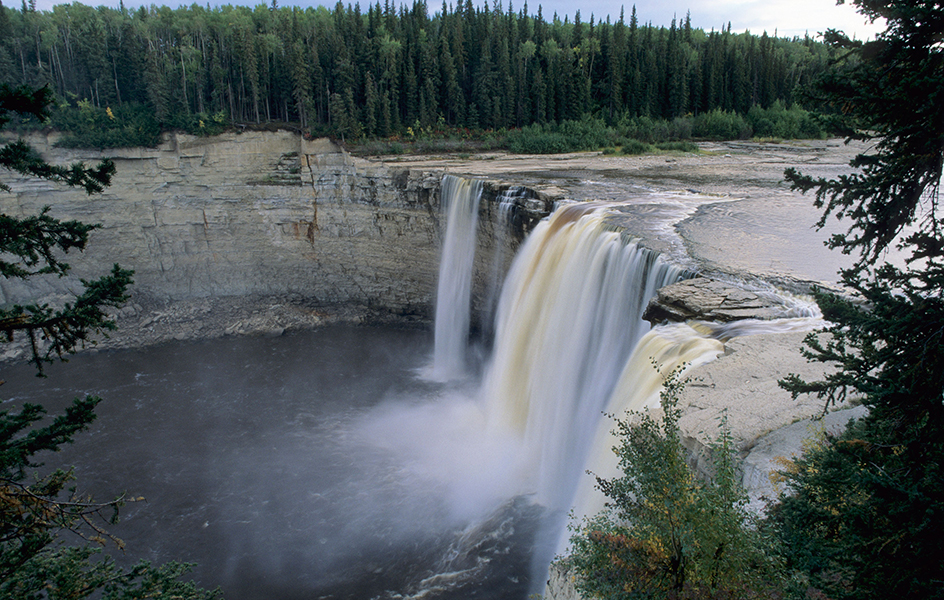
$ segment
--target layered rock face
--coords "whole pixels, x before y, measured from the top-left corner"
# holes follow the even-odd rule
[[[115,262],[135,270],[135,298],[172,302],[238,296],[293,296],[317,306],[361,307],[369,311],[428,318],[432,313],[438,270],[442,228],[439,193],[441,172],[389,168],[382,163],[356,159],[328,140],[307,140],[291,132],[244,132],[206,139],[180,134],[170,135],[160,147],[84,152],[56,149],[52,135],[28,140],[50,162],[61,164],[80,160],[90,164],[107,155],[115,160],[118,174],[104,194],[92,196],[41,181],[4,176],[14,193],[0,195],[0,212],[17,216],[34,214],[47,204],[55,217],[100,223],[85,253],[69,257],[73,273],[65,279],[0,280],[0,303],[33,301],[38,296],[53,300],[77,288],[78,278],[97,278]],[[491,182],[482,205],[480,262],[501,254],[493,244],[516,245],[530,221],[544,215],[519,215],[517,231],[505,236],[493,236],[497,215],[494,199],[504,187]],[[478,288],[484,287],[492,265],[478,265]],[[540,213],[546,203],[531,197],[529,205]]]

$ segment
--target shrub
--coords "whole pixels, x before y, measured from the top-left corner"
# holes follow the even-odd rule
[[[715,461],[714,478],[710,481],[698,481],[688,466],[678,426],[680,411],[677,407],[679,393],[685,385],[677,370],[666,376],[661,400],[664,416],[659,424],[648,413],[616,421],[621,440],[615,449],[623,475],[611,480],[596,478],[599,488],[611,501],[602,513],[583,522],[572,537],[573,555],[569,558],[577,571],[577,590],[593,598],[774,598],[781,581],[781,571],[767,551],[763,540],[746,508],[747,495],[738,482],[732,438],[723,419],[720,436],[711,446]]]
[[[647,142],[651,144],[670,141],[688,140],[692,137],[693,120],[691,116],[678,117],[670,121],[660,119],[656,119],[646,116],[633,117],[623,116],[617,126],[617,131],[620,136]]]
[[[634,139],[628,139],[623,142],[621,150],[622,154],[627,155],[639,155],[652,152],[653,148],[650,144]]]
[[[810,113],[795,104],[788,109],[778,100],[767,109],[754,105],[747,114],[747,119],[755,137],[771,137],[785,139],[813,139],[825,137],[826,133],[822,127]]]
[[[558,125],[554,123],[529,125],[507,135],[507,147],[513,153],[545,154],[595,150],[608,145],[613,145],[617,139],[616,131],[606,126],[602,120],[589,117],[576,121],[565,121]]]
[[[164,124],[165,129],[178,130],[194,135],[203,136],[208,136],[217,135],[223,132],[230,124],[229,120],[225,112],[221,111],[212,115],[205,113],[199,113],[175,114],[168,122]]]
[[[571,151],[572,147],[568,139],[562,134],[550,131],[551,125],[546,126],[548,130],[542,124],[536,124],[524,127],[519,130],[509,134],[507,140],[507,147],[511,152],[525,154],[543,154],[562,153]]]
[[[70,104],[57,107],[51,114],[50,125],[66,134],[56,145],[69,148],[92,148],[99,149],[141,146],[148,147],[156,146],[160,141],[161,129],[151,110],[141,104],[127,104],[117,108],[92,106],[87,100],[79,100],[74,105]]]
[[[752,131],[748,121],[736,113],[715,109],[695,117],[693,124],[692,135],[697,138],[716,140],[725,140],[746,139],[752,137]]]

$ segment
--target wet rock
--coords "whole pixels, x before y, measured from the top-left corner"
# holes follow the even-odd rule
[[[544,600],[581,600],[582,596],[576,591],[576,574],[575,569],[568,559],[565,558],[554,561],[549,568],[549,577],[545,591],[543,596]]]
[[[661,288],[655,298],[651,300],[643,316],[645,320],[655,323],[669,321],[682,322],[694,319],[710,321],[729,322],[744,319],[771,319],[786,316],[786,307],[774,300],[717,280],[700,277],[686,280]]]

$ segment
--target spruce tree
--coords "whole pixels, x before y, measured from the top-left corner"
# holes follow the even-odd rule
[[[37,454],[56,450],[90,425],[100,398],[89,396],[75,400],[63,413],[49,420],[43,407],[34,403],[0,411],[0,599],[5,600],[155,599],[206,600],[220,596],[179,579],[189,568],[176,562],[154,568],[144,561],[128,569],[119,568],[111,558],[102,555],[98,544],[108,544],[107,524],[115,522],[124,497],[101,503],[76,495],[71,468],[40,470]],[[115,265],[110,273],[95,281],[82,281],[86,289],[71,302],[55,309],[42,304],[0,307],[0,328],[8,342],[24,334],[30,340],[31,360],[40,375],[45,364],[69,354],[88,341],[92,333],[113,329],[116,325],[104,310],[121,305],[127,298],[132,272]],[[70,269],[61,256],[70,251],[84,249],[94,225],[52,218],[47,207],[36,216],[16,217],[0,214],[0,274],[6,278],[27,278],[41,276],[64,276]],[[47,164],[25,141],[15,141],[0,147],[0,166],[10,171],[98,193],[108,186],[115,169],[110,160],[90,168],[78,163],[66,168]],[[44,118],[51,96],[48,89],[11,88],[0,84],[0,128],[15,114]],[[59,537],[66,532],[78,535],[86,544],[71,547]],[[9,191],[9,186],[0,182],[0,190]]]
[[[848,224],[848,230],[828,241],[831,247],[856,256],[855,265],[842,272],[842,282],[855,294],[855,299],[822,292],[816,297],[830,326],[824,334],[812,334],[806,339],[806,357],[838,367],[821,381],[806,382],[793,375],[781,384],[794,394],[815,393],[829,405],[854,396],[869,408],[867,416],[842,434],[827,435],[819,447],[795,463],[787,474],[790,491],[776,511],[794,568],[808,576],[811,584],[838,598],[944,598],[944,356],[944,241],[939,212],[939,196],[944,158],[944,9],[939,3],[910,0],[854,0],[859,11],[870,19],[885,18],[889,27],[873,41],[861,44],[834,30],[825,34],[828,41],[845,54],[814,89],[814,97],[833,110],[833,119],[851,139],[868,141],[869,150],[852,160],[853,173],[833,179],[812,178],[792,169],[785,172],[794,189],[815,191],[815,205],[823,210],[821,226],[832,216]],[[889,253],[898,254],[903,262],[887,262]]]

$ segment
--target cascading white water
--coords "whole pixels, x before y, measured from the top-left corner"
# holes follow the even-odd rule
[[[637,412],[658,406],[665,375],[682,368],[681,375],[689,370],[714,359],[724,351],[724,344],[704,331],[697,331],[687,324],[678,323],[657,327],[642,337],[625,366],[604,411],[608,415],[617,418],[625,418],[628,412]],[[620,475],[618,459],[613,450],[620,443],[614,432],[616,425],[612,418],[602,418],[597,425],[586,464],[586,469],[596,477],[612,479]],[[572,512],[577,519],[592,516],[603,509],[605,498],[592,477],[585,477],[579,482]],[[558,551],[563,550],[565,540],[559,540]]]
[[[475,580],[491,559],[478,552],[493,542],[500,546],[512,537],[525,504],[540,515],[529,550],[531,591],[540,593],[552,555],[564,549],[566,513],[575,505],[578,516],[594,514],[602,502],[586,469],[608,478],[618,474],[610,421],[602,412],[619,415],[655,404],[663,379],[651,365],[654,359],[665,373],[684,363],[695,365],[719,355],[724,332],[700,331],[681,325],[651,329],[640,317],[657,289],[685,277],[685,273],[607,226],[608,204],[581,203],[563,206],[533,230],[518,251],[505,278],[496,313],[494,345],[478,390],[470,377],[458,386],[450,384],[431,401],[389,402],[376,409],[362,427],[365,438],[402,462],[398,476],[411,478],[447,503],[446,518],[462,527],[450,551],[431,571],[434,575],[417,582],[417,597],[431,590]],[[444,248],[436,326],[437,378],[445,381],[464,374],[470,316],[467,284],[447,283],[460,275],[469,282],[475,237],[467,246],[468,263],[459,269],[452,241]],[[476,203],[479,192],[475,182],[446,178],[442,195],[450,211],[447,239],[452,238],[459,198]],[[469,207],[463,214],[477,213]]]
[[[521,437],[530,456],[524,461],[534,472],[533,488],[538,502],[552,509],[567,510],[601,415],[639,338],[650,328],[640,317],[648,301],[658,288],[681,279],[683,271],[662,261],[653,253],[621,238],[619,233],[607,230],[602,205],[576,204],[562,207],[531,233],[517,255],[507,278],[499,303],[494,351],[482,386],[488,427]]]
[[[690,370],[713,360],[725,351],[723,340],[739,336],[797,331],[808,331],[822,327],[822,321],[817,311],[808,316],[761,321],[746,320],[720,324],[703,322],[666,324],[655,328],[640,339],[608,402],[605,413],[619,419],[625,418],[628,413],[658,407],[665,376],[679,368],[682,377]],[[579,483],[572,509],[575,518],[592,517],[603,509],[605,497],[595,484],[595,477],[611,479],[621,476],[617,457],[613,450],[621,442],[615,434],[616,424],[611,418],[601,419],[597,427],[586,463],[587,470],[595,476],[585,478]],[[564,550],[564,544],[559,544],[558,551]],[[706,437],[712,437],[712,432],[705,432]]]
[[[466,355],[470,321],[471,283],[475,249],[479,202],[482,194],[482,182],[449,175],[444,175],[441,186],[441,196],[442,210],[446,220],[446,229],[440,266],[436,305],[434,353],[430,375],[431,379],[445,381],[463,376],[466,371]]]
[[[389,477],[418,492],[415,501],[439,527],[450,528],[453,536],[445,552],[395,597],[418,598],[461,593],[483,583],[504,591],[512,581],[519,598],[525,584],[532,593],[542,593],[553,554],[566,550],[567,513],[592,516],[604,502],[585,469],[607,478],[618,476],[613,423],[603,412],[621,416],[628,410],[641,410],[657,403],[663,377],[651,365],[655,360],[664,374],[683,364],[694,366],[716,357],[723,349],[720,340],[750,328],[743,325],[698,329],[682,325],[651,327],[640,316],[658,289],[687,275],[608,226],[609,203],[578,203],[562,206],[530,233],[514,257],[497,304],[493,350],[484,367],[481,382],[466,374],[471,277],[479,183],[448,177],[443,180],[443,201],[449,215],[437,307],[435,378],[448,383],[418,397],[389,397],[361,419],[354,431],[397,467]],[[464,214],[467,238],[463,247],[457,239]],[[491,258],[498,264],[502,256],[497,251]]]

